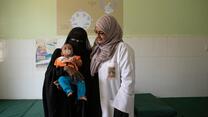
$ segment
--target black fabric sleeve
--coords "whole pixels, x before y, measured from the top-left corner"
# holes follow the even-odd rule
[[[121,111],[115,108],[114,109],[114,117],[129,117],[129,114]]]

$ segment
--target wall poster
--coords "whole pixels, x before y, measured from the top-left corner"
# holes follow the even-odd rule
[[[82,27],[87,30],[87,33],[90,34],[94,34],[94,29],[96,20],[101,16],[104,14],[110,14],[114,16],[118,21],[122,28],[123,26],[123,0],[57,0],[57,34],[60,35],[68,35],[69,31],[74,27]]]
[[[56,48],[57,42],[56,40],[36,40],[36,67],[45,66],[47,66],[50,61],[51,57],[53,53]]]

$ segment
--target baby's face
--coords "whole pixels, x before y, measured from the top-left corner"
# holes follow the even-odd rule
[[[73,53],[73,47],[69,44],[65,44],[62,48],[62,55],[65,56],[71,56]]]

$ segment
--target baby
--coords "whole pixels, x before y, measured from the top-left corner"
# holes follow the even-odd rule
[[[64,69],[66,65],[72,69],[74,69],[75,73],[73,74],[67,73],[70,75],[61,75],[56,82],[55,80],[54,83],[58,88],[60,86],[67,95],[67,96],[71,96],[73,94],[73,90],[71,88],[71,83],[75,81],[75,82],[77,86],[77,93],[78,99],[83,100],[87,100],[86,96],[86,89],[84,80],[83,80],[84,78],[80,72],[78,70],[81,65],[82,65],[82,61],[80,56],[73,55],[73,48],[71,44],[67,43],[66,44],[65,43],[61,49],[61,56],[56,59],[54,64],[57,68],[59,67],[63,67]],[[64,70],[66,70],[65,68]]]

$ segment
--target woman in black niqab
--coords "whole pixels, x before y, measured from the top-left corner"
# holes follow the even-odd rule
[[[57,80],[61,73],[66,72],[62,69],[64,68],[59,68],[59,69],[54,66],[54,60],[60,56],[61,56],[61,49],[57,48],[54,52],[51,58],[51,60],[49,64],[45,73],[45,78],[43,86],[43,93],[42,91],[43,101],[44,113],[45,117],[86,117],[86,102],[82,100],[83,101],[78,101],[75,95],[68,97],[65,94],[62,90],[58,89],[57,88],[53,83],[53,81]],[[83,28],[77,27],[71,30],[65,42],[66,43],[71,43],[74,49],[74,54],[77,55],[81,56],[81,58],[83,62],[83,64],[79,71],[80,71],[85,78],[86,83],[87,97],[90,95],[89,90],[89,88],[88,88],[90,84],[88,79],[92,78],[91,77],[90,72],[90,53],[91,49],[89,41],[86,32]],[[73,87],[76,88],[76,86]]]

